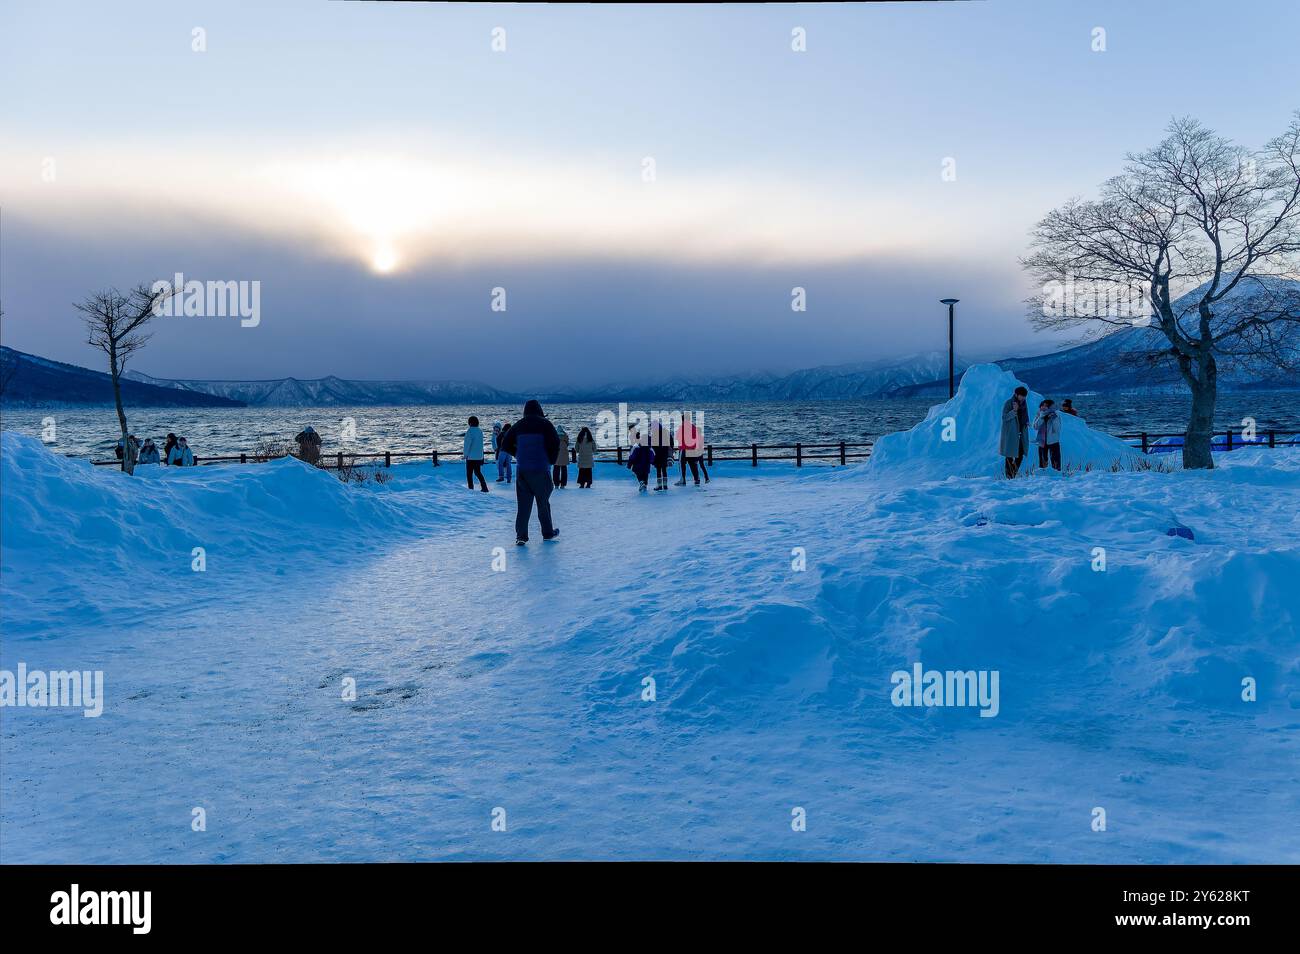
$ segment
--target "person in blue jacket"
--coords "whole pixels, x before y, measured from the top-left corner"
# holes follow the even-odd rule
[[[559,530],[553,526],[550,502],[552,488],[551,471],[559,451],[560,441],[555,428],[546,418],[538,401],[531,398],[524,406],[524,416],[502,435],[503,449],[515,459],[517,508],[515,527],[517,546],[528,543],[528,527],[535,501],[544,540],[550,541],[558,537]]]
[[[639,493],[646,493],[649,474],[651,467],[656,462],[657,452],[645,443],[638,440],[629,455],[628,468],[632,470],[639,481]]]

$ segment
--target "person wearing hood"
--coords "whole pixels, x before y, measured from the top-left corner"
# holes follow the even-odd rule
[[[474,479],[476,475],[483,493],[489,491],[482,470],[484,459],[484,435],[479,426],[479,419],[475,416],[469,416],[468,421],[468,428],[464,436],[463,455],[466,467],[467,482],[470,490],[474,489]]]
[[[160,463],[161,457],[159,450],[152,438],[146,438],[141,447],[138,463],[143,464]]]
[[[554,485],[558,490],[567,487],[569,456],[569,438],[563,426],[556,426],[556,432],[559,443],[559,448],[555,457],[552,475]]]
[[[168,457],[167,463],[174,466],[192,466],[196,463],[191,450],[188,445],[186,438],[178,436],[176,445],[172,449]]]
[[[1036,432],[1036,442],[1038,449],[1039,468],[1047,468],[1050,459],[1051,468],[1061,471],[1061,449],[1060,445],[1061,427],[1061,418],[1056,410],[1052,399],[1045,399],[1040,404],[1033,426]]]
[[[587,427],[583,427],[578,434],[575,443],[575,448],[578,468],[577,483],[578,488],[591,489],[594,466],[594,456],[596,449],[595,441],[591,431]]]
[[[320,457],[322,440],[312,426],[308,425],[295,437],[299,451],[298,455],[300,459],[307,463],[315,465]]]
[[[1004,471],[1007,478],[1016,477],[1028,447],[1028,429],[1029,421],[1027,407],[1028,390],[1023,386],[1018,386],[1011,397],[1004,403],[1001,416],[1000,453],[1004,460]]]
[[[495,421],[493,427],[493,438],[494,456],[497,473],[496,482],[502,482],[511,483],[513,473],[511,455],[503,449],[503,442],[508,432],[510,425],[505,425],[500,421]]]
[[[528,543],[528,527],[535,502],[544,540],[550,541],[558,537],[559,531],[553,524],[550,503],[552,489],[551,470],[559,452],[559,438],[555,427],[546,419],[539,401],[531,398],[525,405],[523,418],[502,431],[502,449],[517,461],[517,478],[516,483],[517,511],[515,525],[517,546]]]

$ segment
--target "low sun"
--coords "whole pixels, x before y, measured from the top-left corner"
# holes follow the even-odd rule
[[[372,255],[371,264],[372,270],[380,274],[387,274],[392,272],[398,264],[398,258],[396,252],[390,247],[383,247],[376,250]]]

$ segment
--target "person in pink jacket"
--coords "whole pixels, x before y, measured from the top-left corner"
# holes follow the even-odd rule
[[[678,443],[681,461],[681,479],[677,482],[678,486],[686,486],[686,469],[689,465],[696,486],[700,486],[700,471],[703,471],[703,482],[708,483],[710,479],[704,461],[704,446],[702,430],[698,424],[693,421],[689,411],[682,415],[678,430]]]

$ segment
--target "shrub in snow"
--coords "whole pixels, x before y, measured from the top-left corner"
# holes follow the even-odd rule
[[[1022,383],[1013,374],[993,364],[972,366],[964,374],[957,395],[945,403],[932,407],[924,420],[910,430],[886,435],[875,443],[866,469],[873,477],[894,476],[910,481],[939,480],[952,476],[1002,476],[1004,463],[999,451],[1002,405]],[[1143,455],[1117,438],[1089,428],[1083,418],[1061,414],[1061,446],[1063,471],[1142,467]],[[1038,469],[1034,429],[1030,427],[1028,451],[1021,472]],[[1030,389],[1028,404],[1031,425],[1043,396]],[[1062,395],[1051,395],[1059,406]]]

